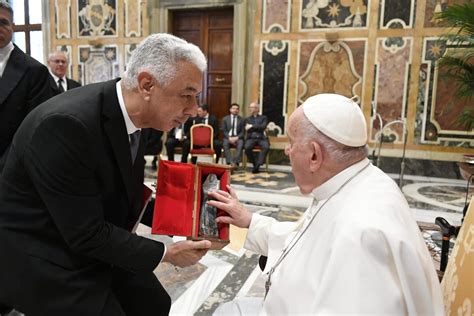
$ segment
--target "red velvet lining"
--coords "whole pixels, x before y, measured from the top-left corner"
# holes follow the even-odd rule
[[[195,205],[194,201],[195,173],[196,165],[168,161],[164,160],[160,160],[159,164],[158,179],[156,197],[152,227],[152,233],[156,234],[198,237],[202,187],[202,184],[205,180],[208,174],[213,173],[220,179],[220,190],[228,191],[226,187],[230,182],[230,172],[226,169],[221,167],[198,163],[198,177],[196,203]],[[219,239],[224,240],[229,240],[229,224],[218,224]],[[197,204],[195,229],[195,234],[192,233],[193,215],[194,206]],[[218,215],[226,214],[223,210],[218,210]]]
[[[152,233],[156,234],[186,236],[190,236],[192,231],[192,210],[194,206],[194,185],[195,165],[161,160],[159,161],[158,180],[152,227]]]

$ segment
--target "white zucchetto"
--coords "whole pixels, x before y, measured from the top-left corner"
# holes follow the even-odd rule
[[[366,145],[367,141],[367,130],[365,118],[359,106],[353,101],[347,97],[335,94],[318,94],[307,99],[302,105],[304,114],[313,125],[325,135],[334,140],[347,146],[354,147],[358,147]]]

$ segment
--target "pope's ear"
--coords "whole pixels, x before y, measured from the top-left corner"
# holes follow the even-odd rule
[[[137,77],[138,83],[138,89],[139,93],[145,96],[149,96],[151,92],[152,89],[156,83],[153,76],[147,72],[140,72]]]
[[[319,143],[313,141],[313,142],[310,143],[311,156],[310,163],[309,167],[311,172],[315,172],[319,170],[322,164],[323,158],[322,148],[321,147]]]

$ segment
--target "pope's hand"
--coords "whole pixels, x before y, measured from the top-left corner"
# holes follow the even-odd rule
[[[252,216],[249,210],[244,207],[239,201],[236,193],[233,188],[228,185],[227,188],[229,192],[218,190],[208,194],[217,200],[209,200],[207,203],[210,205],[227,212],[229,216],[220,216],[216,218],[216,222],[221,223],[225,223],[232,224],[238,227],[244,228],[248,228],[250,224]]]
[[[163,262],[168,262],[176,266],[183,267],[189,266],[194,264],[198,262],[207,252],[211,246],[211,242],[207,240],[198,241],[184,240],[186,241],[181,241],[168,245],[167,246],[166,253],[163,259]]]

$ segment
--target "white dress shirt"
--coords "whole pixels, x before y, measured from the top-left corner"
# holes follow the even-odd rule
[[[60,78],[54,74],[50,71],[50,73],[54,80],[57,86],[58,82],[58,80],[61,79],[62,79],[62,80],[61,84],[64,90],[65,91],[69,90],[68,89],[67,85],[66,76],[65,76],[61,78]]]
[[[4,76],[3,75],[4,70],[8,61],[12,51],[14,50],[14,46],[12,42],[9,42],[5,47],[1,48],[0,49],[0,77]]]
[[[136,131],[141,129],[135,126],[133,122],[131,120],[126,109],[125,103],[123,97],[120,81],[119,79],[116,84],[116,90],[119,103],[124,119],[126,126],[127,133],[129,136],[129,143],[130,141],[130,135],[134,133]],[[167,249],[166,245],[164,245],[164,249],[163,256],[160,261],[160,264],[163,259],[166,253]],[[142,212],[139,217],[139,221],[141,220],[143,213],[143,209]]]

